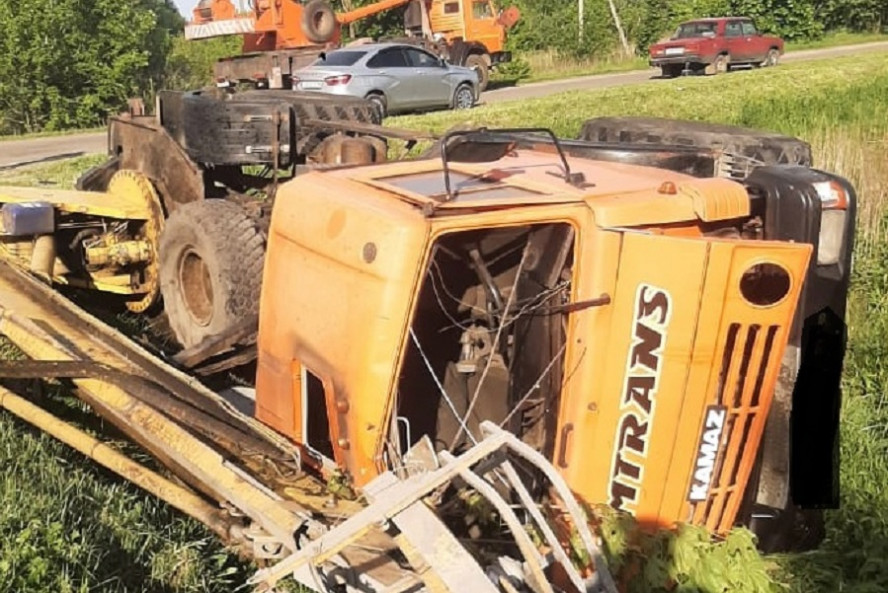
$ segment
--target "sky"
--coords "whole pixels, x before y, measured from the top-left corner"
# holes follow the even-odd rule
[[[190,17],[192,10],[199,0],[174,0],[174,4],[178,7],[180,13],[187,18]]]

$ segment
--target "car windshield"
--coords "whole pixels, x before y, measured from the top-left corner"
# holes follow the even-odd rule
[[[712,22],[692,22],[680,25],[673,37],[673,39],[678,39],[700,37],[715,36],[716,32],[716,23]]]
[[[347,50],[345,51],[335,51],[323,54],[312,65],[316,66],[320,65],[327,66],[349,66],[354,64],[367,53],[363,51],[357,51]]]

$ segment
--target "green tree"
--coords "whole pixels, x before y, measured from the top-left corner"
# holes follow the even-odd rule
[[[199,88],[211,83],[213,75],[213,67],[218,59],[239,55],[242,50],[242,38],[238,36],[229,36],[213,38],[202,40],[186,40],[183,36],[175,37],[168,57],[163,80],[163,88],[173,90],[186,90]]]
[[[888,26],[888,2],[884,0],[815,0],[815,10],[817,14],[821,15],[826,27],[830,29],[845,29],[853,31],[874,32],[884,31]]]
[[[120,109],[129,97],[150,93],[160,81],[173,36],[182,28],[183,22],[170,0],[17,0],[0,3],[0,132],[9,133],[82,127],[101,124],[108,112]]]

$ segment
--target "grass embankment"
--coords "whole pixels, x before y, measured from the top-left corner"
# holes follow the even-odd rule
[[[634,56],[628,57],[618,52],[609,56],[594,58],[579,58],[563,55],[554,50],[524,52],[515,55],[522,60],[529,66],[530,72],[527,77],[517,82],[518,85],[574,77],[621,72],[648,68],[648,60],[646,56]],[[785,52],[820,49],[882,41],[888,41],[888,34],[880,33],[862,33],[834,32],[819,39],[790,42],[785,43]]]
[[[106,127],[94,127],[92,128],[85,128],[65,130],[47,130],[36,132],[32,132],[21,134],[16,134],[0,135],[0,141],[4,141],[21,140],[48,137],[64,136],[104,132]]]
[[[601,114],[644,114],[734,123],[796,134],[812,142],[818,166],[848,176],[860,192],[860,219],[850,317],[850,347],[845,376],[842,455],[843,507],[828,513],[828,539],[816,553],[779,557],[772,584],[753,580],[765,563],[750,561],[747,547],[722,547],[705,558],[715,566],[729,566],[731,577],[706,569],[710,564],[684,561],[684,593],[716,593],[731,579],[738,584],[729,591],[781,591],[780,581],[797,593],[888,592],[888,384],[888,247],[882,241],[888,213],[888,57],[870,56],[704,79],[690,79],[602,91],[578,92],[532,101],[479,108],[468,113],[444,113],[423,118],[398,118],[393,125],[432,127],[440,131],[460,122],[551,127],[564,136],[575,136],[583,120]],[[229,558],[202,528],[92,465],[48,437],[36,434],[0,413],[0,542],[0,591],[229,591],[245,569]],[[70,186],[74,179],[67,165],[50,175],[47,169],[31,170],[30,179]],[[673,563],[658,563],[658,568],[673,572],[683,565],[680,557]],[[700,548],[692,536],[683,540],[683,550]],[[73,163],[85,167],[93,163],[81,158]],[[0,183],[8,183],[12,174],[0,175]]]

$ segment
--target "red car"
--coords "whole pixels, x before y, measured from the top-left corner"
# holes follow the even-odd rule
[[[784,41],[780,38],[759,33],[750,17],[722,17],[695,20],[682,23],[671,38],[652,45],[649,50],[651,66],[661,68],[664,77],[674,77],[686,72],[713,74],[725,72],[733,65],[757,66],[775,66],[784,51]]]

